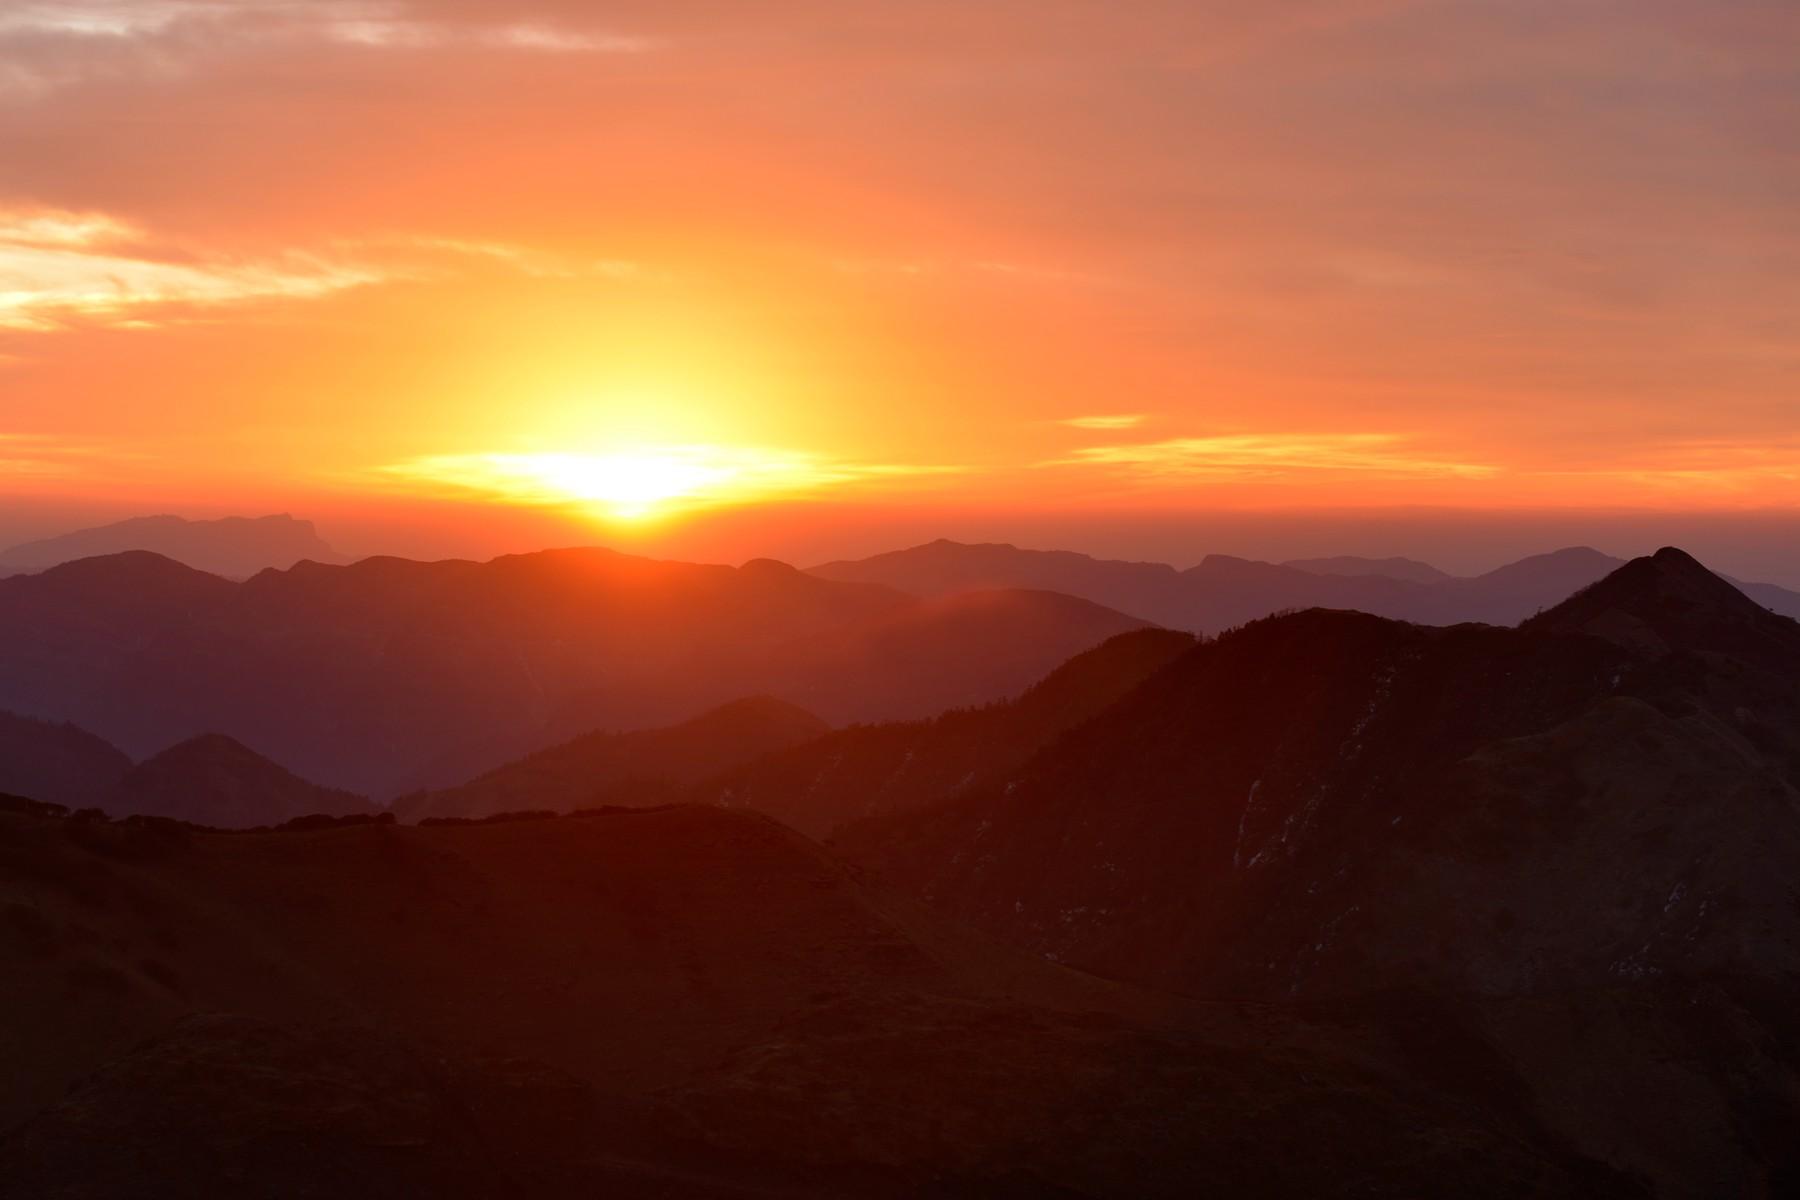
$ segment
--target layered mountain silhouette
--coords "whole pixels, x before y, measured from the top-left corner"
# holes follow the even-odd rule
[[[1426,584],[1437,584],[1450,580],[1454,577],[1427,563],[1404,557],[1371,558],[1356,556],[1334,556],[1318,558],[1289,560],[1279,565],[1321,575],[1340,576],[1379,576]]]
[[[1773,1045],[1793,1045],[1800,934],[1792,871],[1800,843],[1800,626],[1761,607],[1677,549],[1634,561],[1516,630],[1469,626],[1435,630],[1350,612],[1310,611],[1265,619],[1196,647],[1097,717],[1060,738],[997,786],[848,827],[836,839],[845,854],[1014,944],[1115,977],[1191,994],[1325,1005],[1439,1028],[1450,1052],[1512,1077],[1521,1100],[1580,1145],[1667,1194],[1754,1194],[1787,1186],[1800,1162],[1780,1129],[1800,1118],[1800,1073]]]
[[[505,557],[486,563],[370,559],[345,567],[308,562],[235,583],[142,551],[88,559],[0,582],[0,707],[41,718],[73,721],[139,758],[201,732],[222,732],[322,784],[375,795],[461,782],[481,771],[592,730],[668,725],[745,695],[771,694],[834,723],[919,716],[1014,694],[1075,653],[1144,623],[1086,601],[1018,590],[927,601],[874,585],[834,583],[764,560],[738,568],[659,562],[601,550],[571,550]]]
[[[331,563],[345,560],[320,538],[311,522],[281,514],[257,518],[233,517],[211,520],[190,520],[171,515],[141,517],[22,544],[0,552],[0,574],[39,570],[79,559],[135,551],[153,552],[199,570],[229,578],[246,578],[268,568],[286,569],[303,560]]]
[[[829,729],[822,720],[797,707],[772,698],[760,697],[732,702],[673,727],[617,733],[594,732],[495,769],[459,787],[402,795],[393,806],[399,820],[454,817],[475,818],[517,811],[567,811],[611,805],[636,806],[669,802],[703,779],[766,755],[815,740]]]
[[[230,737],[213,734],[190,738],[140,763],[125,774],[100,804],[110,815],[150,815],[224,829],[277,825],[305,816],[375,815],[378,810],[364,797],[310,783]]]
[[[138,764],[108,742],[72,724],[47,722],[0,712],[0,793],[80,809],[97,809],[113,816],[152,816],[219,828],[236,829],[279,825],[303,816],[374,816],[380,811],[363,797],[312,784],[227,736],[201,735],[172,746]]]
[[[1189,1197],[1198,1185],[1230,1195],[1783,1196],[1800,1181],[1800,903],[1800,629],[1674,548],[1615,568],[1517,626],[1434,626],[1321,607],[1253,620],[1214,638],[1127,627],[984,704],[934,717],[825,730],[791,698],[738,701],[665,729],[587,735],[411,805],[466,818],[415,827],[366,819],[228,834],[141,815],[112,820],[28,800],[0,801],[0,1197],[202,1193],[499,1195]],[[39,642],[6,641],[14,665],[64,659],[129,686],[145,644],[200,672],[250,592],[258,633],[219,652],[233,670],[311,659],[441,722],[461,717],[435,695],[522,658],[536,683],[579,677],[554,710],[584,720],[598,663],[641,663],[723,622],[818,699],[838,696],[820,661],[919,683],[1010,633],[995,654],[1024,671],[1022,645],[1109,611],[1053,592],[967,592],[933,601],[757,562],[738,571],[555,554],[487,564],[374,563],[266,575],[238,586],[147,556],[126,559],[137,589],[58,624],[44,615],[121,564],[81,562],[0,589],[0,613],[38,620]],[[222,737],[160,754],[164,798],[196,797],[224,763],[215,813],[309,787]],[[45,745],[51,780],[117,770],[120,761],[75,729],[22,719],[2,745]],[[1582,564],[1574,553],[1525,562],[1486,586],[1512,597]],[[439,663],[418,689],[385,693],[343,645],[395,673]],[[1219,559],[1212,578],[1276,579],[1291,568]],[[341,691],[341,731],[382,711]]]
[[[1070,552],[1029,550],[1002,544],[971,545],[944,540],[855,562],[835,562],[813,568],[814,573],[830,579],[877,583],[928,597],[976,587],[1034,587],[1080,596],[1169,627],[1214,633],[1279,612],[1308,607],[1345,608],[1419,623],[1443,625],[1471,622],[1511,625],[1532,616],[1624,565],[1624,561],[1584,546],[1533,556],[1472,578],[1455,578],[1415,560],[1342,558],[1299,560],[1280,565],[1216,554],[1184,571],[1165,564],[1101,560]],[[1800,616],[1800,594],[1769,584],[1741,584],[1757,603],[1787,616]]]
[[[844,824],[879,814],[901,812],[982,788],[1011,771],[1060,734],[1099,713],[1193,645],[1193,636],[1157,628],[1119,635],[1070,661],[1014,699],[978,708],[954,710],[928,720],[852,726],[761,757],[706,781],[691,794],[706,802],[756,809],[814,837],[825,837]]]
[[[107,799],[132,767],[132,760],[107,741],[68,723],[47,722],[0,711],[0,792],[78,808],[98,806]]]
[[[1572,1152],[1525,1113],[1487,1111],[1450,1087],[1416,1080],[1397,1044],[1268,1006],[1190,1004],[1079,974],[986,939],[858,876],[815,845],[762,816],[702,807],[429,828],[367,825],[318,832],[210,834],[139,821],[108,823],[17,804],[0,814],[0,949],[7,957],[0,1039],[0,1196],[229,1194],[403,1196],[1189,1196],[1198,1177],[1236,1194],[1361,1196],[1373,1181],[1405,1195],[1629,1195],[1629,1181]]]

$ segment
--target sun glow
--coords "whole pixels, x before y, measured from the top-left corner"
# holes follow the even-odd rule
[[[731,468],[699,462],[694,457],[671,452],[637,452],[600,455],[552,454],[517,456],[508,464],[563,498],[601,506],[613,516],[631,520],[649,517],[658,507],[728,484],[735,473]]]
[[[687,510],[741,504],[867,480],[946,472],[945,468],[897,466],[833,461],[802,452],[702,445],[629,448],[597,453],[568,452],[438,455],[416,458],[382,468],[381,474],[415,487],[479,493],[509,503],[582,507],[599,516],[625,521],[644,521]]]

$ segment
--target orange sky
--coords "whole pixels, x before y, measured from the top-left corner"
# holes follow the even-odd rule
[[[1000,516],[1360,509],[1758,511],[1800,510],[1800,9],[1789,0],[1313,0],[1062,3],[1055,0],[796,0],[792,3],[12,0],[0,7],[0,497],[21,528],[80,513],[294,511],[374,528],[445,521],[511,530],[521,509],[592,525],[592,540],[668,546],[718,510],[763,512],[791,533],[908,510]]]

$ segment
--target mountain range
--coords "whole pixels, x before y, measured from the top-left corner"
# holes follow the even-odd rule
[[[1416,560],[1343,557],[1274,563],[1210,554],[1197,566],[1181,571],[1169,564],[1104,560],[1070,552],[1023,549],[1007,544],[968,544],[942,540],[861,560],[826,563],[810,570],[827,579],[881,584],[926,597],[980,588],[1031,587],[1082,597],[1171,628],[1216,633],[1277,612],[1310,607],[1350,609],[1423,624],[1446,625],[1469,622],[1512,626],[1623,566],[1625,561],[1582,546],[1526,558],[1471,578],[1453,577]],[[1737,584],[1759,604],[1783,615],[1800,617],[1800,594],[1771,584]]]
[[[0,575],[34,571],[85,558],[135,551],[150,551],[199,570],[229,578],[242,579],[268,568],[285,569],[303,560],[330,563],[346,560],[320,538],[312,522],[281,514],[258,518],[230,517],[213,520],[191,520],[172,515],[139,517],[18,545],[0,552]]]
[[[1777,1194],[1800,1165],[1781,1129],[1800,1117],[1800,1075],[1782,1047],[1794,1045],[1800,915],[1792,869],[1800,846],[1800,626],[1761,607],[1676,549],[1629,564],[1517,629],[1418,627],[1357,613],[1312,611],[1263,619],[1197,647],[992,786],[848,826],[834,840],[839,853],[1008,942],[1111,977],[1188,994],[1331,1007],[1444,1025],[1454,1052],[1517,1088],[1518,1103],[1664,1195]]]
[[[443,794],[457,820],[410,827],[359,816],[277,832],[221,833],[139,816],[110,820],[21,799],[0,804],[0,947],[8,973],[0,1045],[13,1067],[0,1094],[0,1196],[115,1195],[147,1172],[181,1195],[277,1180],[287,1194],[802,1196],[1191,1196],[1196,1185],[1247,1195],[1785,1196],[1800,1180],[1800,894],[1800,630],[1675,548],[1623,565],[1516,627],[1426,625],[1320,608],[1259,618],[1215,637],[1124,629],[1002,701],[914,720],[830,729],[783,701],[752,699],[656,733],[585,736]],[[75,730],[24,721],[12,736],[103,759]],[[203,602],[219,581],[168,591],[164,604]]]
[[[661,562],[600,550],[565,550],[499,558],[487,563],[372,558],[345,567],[306,562],[236,583],[143,551],[86,559],[0,582],[0,709],[79,725],[139,759],[201,732],[229,735],[322,785],[378,796],[463,782],[482,770],[597,729],[639,729],[669,724],[746,695],[773,695],[832,722],[921,716],[1013,695],[1072,655],[1145,622],[1073,597],[1015,589],[925,600],[879,586],[827,581],[763,559],[732,568]]]
[[[100,811],[115,817],[142,815],[225,829],[269,826],[312,815],[376,815],[379,810],[364,797],[312,784],[229,737],[210,733],[189,738],[136,764],[113,744],[73,725],[47,722],[0,712],[0,794],[13,794],[76,809]]]

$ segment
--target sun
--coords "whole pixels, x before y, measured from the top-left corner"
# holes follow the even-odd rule
[[[607,520],[638,523],[703,509],[755,503],[894,475],[897,469],[877,465],[840,463],[804,453],[759,447],[686,444],[681,445],[612,447],[605,450],[429,455],[380,468],[383,475],[433,487],[475,492],[507,503],[575,507]]]
[[[519,456],[514,465],[545,489],[567,500],[596,505],[613,517],[626,520],[645,520],[662,510],[716,491],[730,480],[730,469],[705,463],[677,452],[637,451],[595,455],[577,454],[546,454]]]

